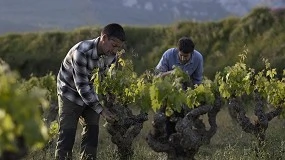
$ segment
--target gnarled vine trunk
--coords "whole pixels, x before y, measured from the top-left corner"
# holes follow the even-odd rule
[[[48,109],[49,110],[43,111],[43,113],[44,121],[47,127],[49,127],[51,123],[52,122],[57,120],[58,114],[58,110],[59,110],[57,102],[53,102],[55,101],[51,102],[50,101],[50,105]]]
[[[58,112],[59,108],[57,102],[52,101],[51,103],[50,101],[50,105],[48,109],[47,110],[43,110],[43,120],[47,128],[50,128],[52,122],[57,121],[58,116]],[[55,145],[56,141],[56,137],[54,136],[52,136],[45,145],[43,149],[44,150],[46,150],[54,146],[52,145]]]
[[[147,140],[148,144],[154,151],[159,152],[165,152],[168,156],[168,160],[185,160],[194,159],[195,154],[197,153],[200,147],[205,144],[209,144],[211,139],[216,132],[217,128],[216,119],[217,114],[220,110],[221,106],[221,101],[220,97],[216,97],[214,105],[202,105],[194,109],[190,109],[184,106],[183,111],[185,113],[175,114],[171,117],[167,117],[165,114],[165,107],[162,107],[154,116],[153,124],[154,132],[148,134]],[[203,121],[199,119],[202,114],[207,114],[210,127],[207,131],[206,126]],[[174,128],[169,127],[171,122]]]
[[[116,103],[111,96],[107,96],[106,103],[108,104],[106,105],[110,111],[111,112],[118,117],[118,121],[116,121],[113,123],[108,123],[106,127],[108,132],[111,136],[111,140],[117,147],[117,152],[121,160],[127,160],[132,158],[133,156],[134,151],[133,146],[133,142],[136,137],[140,132],[143,127],[143,123],[148,120],[148,116],[147,113],[145,113],[141,112],[140,114],[136,115],[133,114],[131,109],[126,106],[119,104]]]
[[[257,118],[257,120],[253,122],[251,122],[249,117],[247,115],[246,117],[246,112],[244,107],[242,104],[241,100],[238,98],[230,98],[229,103],[236,113],[237,117],[237,120],[243,131],[247,133],[253,134],[257,139],[259,143],[257,144],[262,145],[265,139],[265,133],[268,127],[269,121],[281,114],[282,110],[282,109],[278,107],[275,109],[267,113],[264,110],[266,104],[267,106],[267,102],[263,99],[261,97],[258,93],[255,93],[254,96],[255,107],[254,112]]]

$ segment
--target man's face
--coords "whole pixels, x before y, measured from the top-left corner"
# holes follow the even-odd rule
[[[179,51],[178,56],[179,54],[179,59],[182,64],[185,64],[189,61],[191,57],[191,53],[184,53],[181,51]]]
[[[123,42],[117,38],[113,37],[109,37],[106,35],[105,35],[103,43],[103,48],[102,46],[104,54],[108,56],[111,55],[116,55],[117,52],[121,50],[123,46]]]

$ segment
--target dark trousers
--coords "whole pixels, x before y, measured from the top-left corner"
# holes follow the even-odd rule
[[[92,160],[96,159],[98,142],[99,126],[98,127],[100,115],[93,110],[87,106],[80,106],[70,101],[64,97],[60,96],[58,97],[59,111],[59,135],[56,148],[55,155],[56,160],[72,160],[72,149],[74,144],[78,121],[80,120],[80,123],[83,127],[80,153],[81,159],[88,160]]]

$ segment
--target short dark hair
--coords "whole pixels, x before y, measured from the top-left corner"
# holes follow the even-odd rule
[[[101,34],[105,34],[110,37],[114,37],[120,39],[118,40],[125,41],[126,39],[125,32],[122,26],[116,23],[113,23],[106,25],[101,32]]]
[[[186,54],[188,53],[192,53],[194,51],[195,45],[191,38],[187,37],[183,37],[181,38],[180,38],[177,44],[178,50]]]

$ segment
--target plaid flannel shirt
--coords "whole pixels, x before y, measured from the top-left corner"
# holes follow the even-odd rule
[[[113,63],[115,62],[116,56],[99,56],[97,52],[97,45],[99,41],[99,37],[95,39],[82,41],[78,43],[70,49],[63,61],[60,68],[59,72],[57,76],[57,90],[58,94],[81,106],[85,105],[89,106],[98,113],[99,113],[103,110],[102,106],[99,102],[98,96],[94,89],[92,78],[92,73],[94,69],[99,68],[99,70],[104,70]]]

